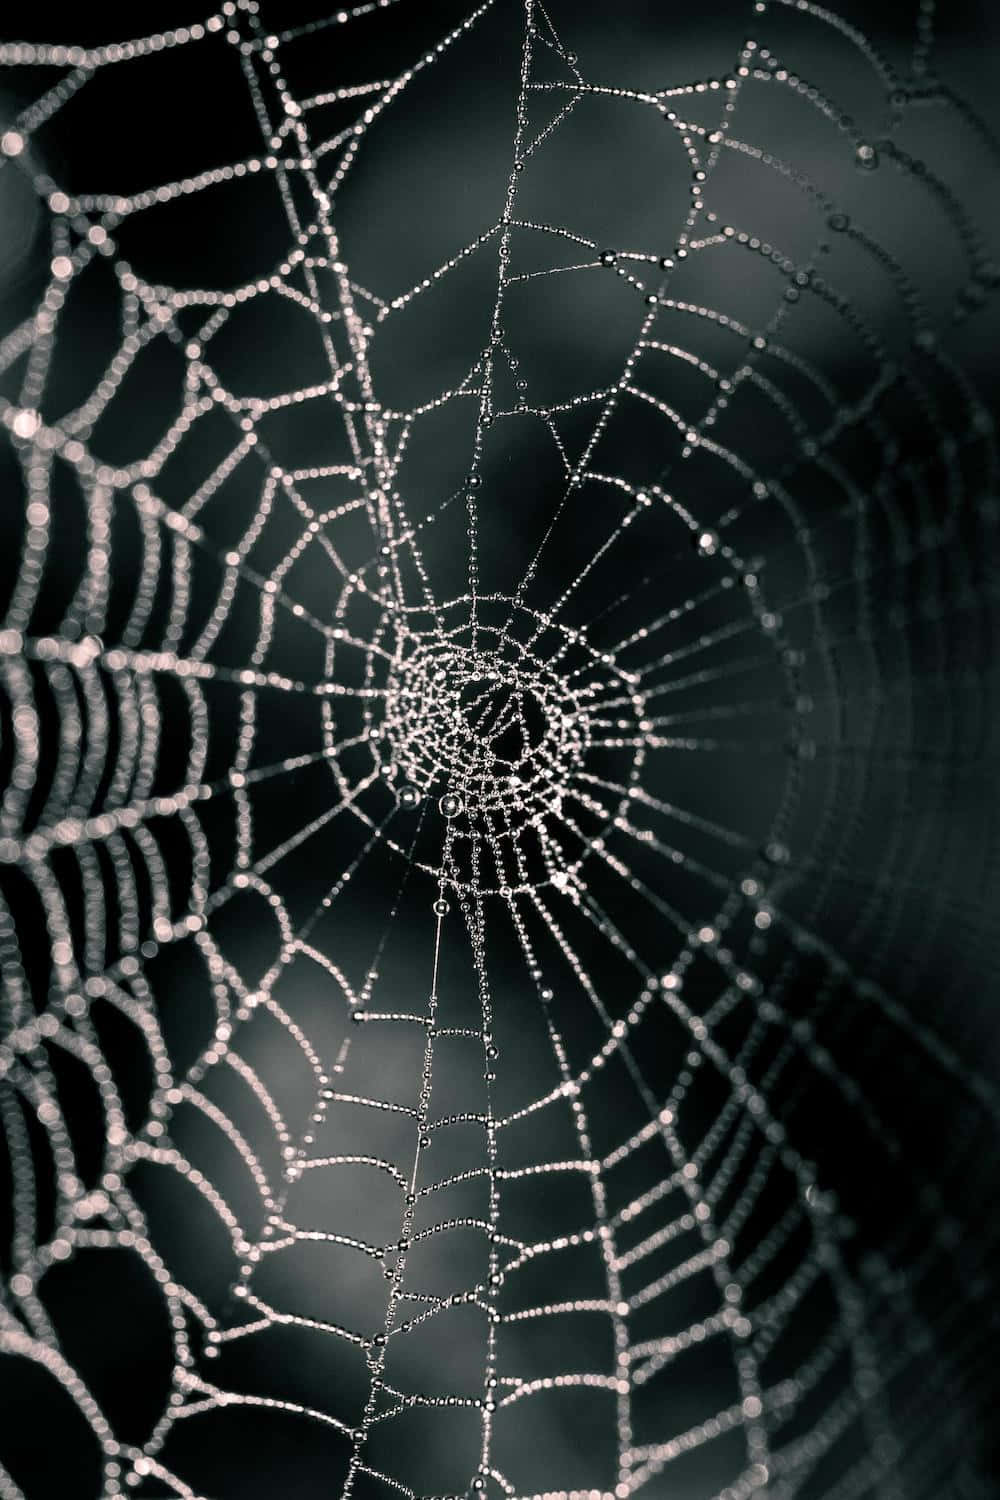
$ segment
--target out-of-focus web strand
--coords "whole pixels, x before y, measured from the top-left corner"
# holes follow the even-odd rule
[[[411,1498],[415,1491],[365,1462],[368,1435],[394,1412],[440,1401],[382,1379],[391,1342],[453,1304],[406,1285],[406,1246],[447,1227],[416,1232],[404,1211],[401,1251],[291,1223],[287,1192],[302,1174],[365,1161],[397,1183],[406,1206],[479,1172],[489,1180],[489,1281],[467,1294],[485,1313],[480,1464],[469,1484],[518,1493],[491,1455],[495,1413],[551,1389],[589,1383],[616,1396],[612,1469],[589,1493],[625,1500],[685,1452],[742,1428],[746,1460],[717,1500],[804,1494],[811,1473],[860,1414],[868,1452],[824,1492],[828,1499],[911,1493],[886,1391],[899,1369],[883,1369],[834,1209],[767,1102],[792,1065],[804,1056],[918,1182],[929,1221],[948,1217],[943,1198],[815,1033],[843,990],[894,1024],[994,1121],[996,1093],[933,1032],[820,938],[819,923],[862,817],[865,779],[847,768],[935,755],[952,770],[962,749],[918,747],[911,717],[893,747],[875,747],[876,696],[865,728],[808,749],[833,763],[812,849],[786,858],[779,836],[803,774],[793,762],[776,822],[774,876],[751,851],[740,884],[626,815],[637,808],[741,847],[747,836],[645,793],[642,766],[659,751],[781,750],[765,738],[668,737],[686,715],[635,711],[694,680],[725,694],[774,655],[784,625],[726,538],[752,505],[776,504],[793,520],[809,586],[780,612],[809,611],[831,682],[840,638],[824,619],[822,602],[878,578],[874,560],[827,581],[817,556],[824,529],[882,503],[891,520],[892,489],[868,497],[827,450],[854,425],[891,441],[876,405],[901,379],[944,453],[950,517],[963,505],[962,450],[983,447],[996,477],[995,435],[970,381],[938,345],[924,353],[960,390],[969,426],[956,435],[914,370],[897,371],[862,316],[815,276],[815,253],[760,330],[668,295],[674,267],[689,255],[755,247],[739,225],[695,231],[724,151],[763,161],[836,216],[821,188],[728,130],[746,80],[806,91],[757,41],[743,41],[715,131],[680,120],[669,106],[707,85],[683,84],[648,93],[585,80],[543,6],[527,0],[510,172],[498,220],[412,289],[382,300],[345,264],[335,224],[338,187],[362,165],[364,136],[418,75],[449,55],[492,7],[482,4],[401,75],[296,101],[280,68],[281,48],[315,34],[392,6],[384,0],[271,35],[251,3],[228,4],[204,23],[102,48],[3,43],[0,62],[70,67],[3,135],[4,170],[26,170],[52,213],[52,277],[41,308],[4,339],[3,368],[27,355],[21,402],[0,405],[37,508],[0,643],[15,743],[0,857],[35,884],[56,975],[53,998],[34,1016],[10,921],[4,927],[9,1027],[0,1054],[3,1114],[15,1180],[14,1262],[0,1334],[3,1349],[41,1363],[78,1405],[102,1445],[106,1496],[152,1476],[182,1497],[196,1493],[157,1458],[175,1422],[223,1405],[256,1404],[334,1425],[352,1444],[345,1494],[365,1475]],[[520,369],[500,320],[508,286],[581,269],[619,276],[636,292],[638,331],[615,384],[545,408],[521,396],[515,411],[540,418],[553,436],[566,478],[526,573],[507,598],[480,590],[476,548],[485,434],[503,415],[493,405],[494,361]],[[31,136],[102,69],[221,33],[238,52],[267,154],[127,196],[64,193],[32,157]],[[398,791],[414,750],[402,719],[337,736],[337,700],[364,703],[366,727],[397,711],[384,675],[412,672],[412,642],[463,687],[517,644],[516,691],[504,711],[529,743],[524,683],[545,665],[579,686],[610,662],[581,717],[587,746],[639,752],[622,781],[593,774],[548,749],[523,800],[451,762],[446,741],[423,747],[457,806],[443,824],[437,865],[416,853],[434,809],[426,767],[417,832],[396,832],[399,810],[375,820],[364,799],[388,768]],[[119,259],[113,267],[123,294],[122,343],[90,399],[53,424],[43,409],[64,295],[132,214],[262,171],[276,178],[293,249],[271,274],[228,293],[148,285]],[[489,932],[506,912],[544,1018],[558,1086],[508,1118],[496,1116],[487,1082],[484,1167],[436,1183],[420,1183],[421,1141],[449,1122],[431,1117],[438,958],[442,943],[468,943],[476,972],[486,1073],[493,1071]],[[684,141],[696,188],[671,249],[606,252],[569,229],[516,216],[517,174],[589,95],[625,99],[664,115]],[[159,1279],[174,1328],[175,1397],[143,1450],[121,1445],[62,1352],[36,1287],[48,1266],[100,1245],[131,1247]],[[376,330],[495,239],[499,264],[490,340],[460,384],[406,413],[380,405],[367,354]],[[599,1245],[617,1362],[611,1371],[567,1371],[535,1381],[502,1372],[496,1329],[521,1316],[562,1316],[563,1303],[504,1314],[495,1295],[524,1263],[581,1242]],[[205,1354],[281,1322],[321,1329],[367,1351],[372,1379],[361,1419],[215,1387],[193,1355],[189,1327],[199,1327]],[[550,646],[574,593],[651,506],[668,516],[665,575],[695,534],[699,554],[724,561],[721,577],[609,648],[592,645],[587,630],[657,580],[654,574]],[[389,1279],[384,1332],[371,1337],[274,1308],[252,1290],[256,1265],[289,1237],[325,1238],[380,1261]],[[225,1225],[243,1266],[221,1320],[163,1266],[127,1181],[129,1166],[152,1160],[190,1181]],[[238,397],[225,389],[207,357],[231,310],[268,292],[291,300],[318,323],[329,379],[274,398]],[[143,348],[162,335],[186,353],[185,409],[145,460],[117,469],[91,451],[91,433]],[[717,1337],[731,1341],[740,1398],[686,1433],[635,1443],[631,1397],[691,1343]],[[190,939],[217,980],[215,1037],[183,1077],[175,1077],[141,960]],[[414,424],[425,414],[462,399],[479,403],[467,483],[418,520],[392,488]],[[90,554],[60,635],[28,634],[48,551],[47,485],[57,452],[87,494]],[[402,868],[362,989],[311,936],[365,862],[385,847]],[[435,876],[434,973],[424,1011],[379,1010],[377,969],[408,881]],[[801,295],[823,296],[882,367],[867,395],[845,410],[824,374],[777,339]],[[594,1221],[531,1245],[503,1234],[503,1184],[524,1174],[571,1171],[590,1183]],[[538,565],[584,482],[619,491],[625,511],[547,610],[527,603]],[[184,1100],[237,1149],[269,1219],[256,1243],[212,1184],[169,1140],[170,1113]],[[647,403],[685,436],[680,460],[639,488],[590,464],[623,399]],[[413,1023],[427,1031],[418,1108],[350,1092],[351,1036]],[[306,1057],[316,1085],[307,1131],[293,1137],[264,1078],[239,1056],[239,1029],[265,1009]],[[767,481],[708,432],[744,385],[766,397],[810,450]],[[313,399],[338,408],[352,463],[286,471],[255,429],[267,413]],[[103,1188],[85,1191],[45,1044],[70,1051],[98,1083],[108,1128]],[[98,999],[119,1008],[142,1033],[157,1077],[149,1120],[133,1137],[88,1011]],[[270,991],[300,955],[325,974],[358,1023],[329,1066]],[[411,1165],[367,1155],[310,1154],[334,1102],[412,1114],[418,1134]],[[281,933],[281,955],[252,990],[212,935],[209,919],[237,892],[253,890],[269,904]],[[852,936],[887,945],[905,892],[919,888],[924,843],[913,841],[902,878],[905,781],[881,870],[845,872],[871,899]],[[269,874],[321,833],[330,860],[343,814],[362,822],[366,839],[298,927]],[[290,797],[288,833],[263,854],[254,843],[253,787],[326,761],[339,794],[323,814],[301,822]],[[681,947],[668,973],[643,958],[586,882],[586,858],[607,868],[674,928]],[[695,929],[580,820],[610,797],[609,830],[701,882],[713,915]],[[233,422],[236,446],[179,510],[154,494],[157,475],[198,422],[218,410]],[[251,767],[261,703],[271,694],[322,698],[323,749]],[[839,1317],[811,1355],[778,1384],[764,1385],[759,1366],[815,1279],[828,1278]],[[601,1157],[593,1148],[585,1093],[613,1058],[621,1058],[650,1122]],[[105,644],[113,508],[131,504],[141,525],[142,560],[132,615],[121,644]],[[928,1262],[915,1221],[886,1246],[873,1285],[918,1342],[933,1339],[913,1296]],[[683,459],[706,451],[744,477],[749,497],[709,528],[662,486],[681,483]],[[703,1271],[716,1283],[720,1310],[709,1321],[630,1345],[628,1316]],[[494,1165],[505,1128],[566,1101],[580,1155],[512,1169]],[[197,518],[237,467],[262,461],[261,503],[236,548],[221,554]],[[646,1083],[635,1037],[647,1012],[666,1006],[691,1040],[686,1067],[665,1103]],[[438,600],[419,536],[456,503],[469,517],[468,596]],[[271,1185],[254,1144],[199,1085],[223,1064],[253,1093],[284,1160],[284,1182]],[[594,1011],[608,1039],[583,1070],[571,1064],[533,929],[564,962],[557,979]],[[564,927],[560,902],[635,973],[632,1008],[616,1021]],[[694,424],[637,383],[641,361],[664,351],[702,372],[714,393]],[[747,350],[731,381],[693,352],[652,337],[665,312],[723,325]],[[192,744],[180,787],[153,795],[165,724],[156,678],[181,683]],[[289,614],[325,642],[325,676],[301,681],[265,669],[272,636]],[[858,1378],[808,1434],[782,1445],[779,1428],[844,1349]],[[260,596],[260,636],[243,670],[209,660],[239,587]],[[35,1170],[21,1107],[44,1127],[56,1165],[58,1230],[35,1244]],[[206,780],[215,682],[240,687],[242,728],[228,775]],[[773,1170],[792,1177],[797,1198],[741,1266],[733,1244]],[[748,916],[790,940],[778,973],[765,978],[727,949],[727,933]],[[209,890],[210,853],[198,810],[230,794],[238,813],[234,869]],[[682,1140],[677,1120],[702,1068],[726,1079],[727,1105],[700,1140]],[[806,525],[789,486],[803,460],[820,465],[844,496],[843,511]],[[35,696],[43,677],[61,727],[55,773],[33,827],[24,825],[43,747]],[[609,1206],[608,1173],[653,1141],[662,1149],[661,1178],[615,1213]],[[179,651],[192,616],[191,549],[221,564],[220,604],[186,656]],[[564,268],[508,275],[518,230],[595,254]],[[330,569],[337,624],[317,618],[286,581],[307,548]],[[743,619],[666,650],[670,630],[742,585],[751,606]],[[816,437],[792,398],[758,367],[765,352],[825,395],[831,421]],[[298,515],[302,537],[269,575],[248,561],[276,503]],[[750,1288],[804,1224],[812,1247],[782,1291],[754,1310]],[[155,824],[176,818],[191,848],[188,899],[176,908]],[[52,855],[74,850],[84,887],[86,943],[80,952]],[[804,953],[827,965],[807,1022],[781,1005]],[[314,144],[306,121],[312,109],[354,98],[365,107],[356,127]],[[336,547],[337,524],[359,509],[369,516],[373,560],[354,571]],[[977,229],[945,185],[924,168],[921,180],[944,207],[974,267],[984,253]],[[704,1018],[689,1011],[683,981],[697,954],[713,965],[724,988]],[[821,7],[794,7],[842,32],[896,96],[900,80],[860,32]],[[172,605],[161,649],[141,649],[170,536]],[[892,275],[915,325],[926,317],[904,271],[864,228],[849,235]],[[591,406],[597,414],[577,462],[568,460],[554,417]],[[316,513],[301,488],[318,477],[343,477],[362,492]],[[680,663],[761,632],[765,653],[691,670]],[[617,1248],[616,1232],[676,1194],[680,1201],[628,1251]],[[676,1239],[678,1262],[626,1292],[622,1275]],[[712,1033],[748,999],[758,1013],[732,1056]],[[527,96],[545,91],[571,95],[546,127],[529,136]],[[816,883],[806,919],[784,911],[780,887],[808,872]],[[720,724],[770,705],[726,697],[690,718]],[[384,612],[370,640],[343,624],[358,593]],[[154,898],[151,931],[141,931],[133,859],[146,870]],[[963,1327],[950,1354],[957,1371],[982,1360],[982,1344]],[[562,62],[572,78],[544,83],[531,78],[536,47]],[[364,687],[337,681],[337,650],[364,657]],[[749,1072],[774,1027],[785,1035],[758,1085]],[[197,340],[186,338],[176,313],[199,306],[210,316]],[[914,71],[927,73],[932,33],[922,6]],[[372,745],[372,767],[360,777],[341,768],[346,752]],[[907,684],[948,681],[945,657],[930,671],[907,664]],[[881,682],[874,619],[863,633],[872,683]],[[934,556],[953,534],[941,521],[915,548]],[[947,1384],[933,1356],[921,1368],[947,1412]],[[290,183],[299,173],[316,214],[303,224]],[[536,832],[551,879],[539,887],[528,850]],[[737,1204],[723,1208],[728,1186],[755,1159]],[[334,274],[337,306],[327,309],[317,272]],[[908,476],[919,499],[932,461],[919,461]],[[974,1139],[972,1124],[954,1143],[956,1170]],[[403,563],[420,578],[421,602],[410,601]],[[809,100],[829,120],[840,111],[819,94]],[[0,1469],[2,1500],[22,1493]],[[284,108],[275,127],[263,82]],[[500,604],[501,626],[485,625],[487,604]],[[956,102],[929,82],[923,98]],[[804,1070],[784,1109],[809,1087]],[[109,889],[95,850],[115,869]],[[301,266],[307,296],[288,279]]]

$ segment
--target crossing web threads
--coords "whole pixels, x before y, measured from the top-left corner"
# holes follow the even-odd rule
[[[997,454],[990,390],[998,284],[988,39],[925,0],[881,18],[857,4],[714,2],[696,9],[502,0],[472,6],[383,0],[323,15],[297,0],[231,0],[197,22],[143,6],[132,36],[88,15],[64,44],[65,17],[26,9],[0,52],[0,199],[17,232],[4,243],[0,403],[6,495],[0,563],[0,1012],[2,1500],[509,1497],[527,1500],[918,1500],[988,1496],[994,1388],[998,1068],[988,1000],[995,995]]]

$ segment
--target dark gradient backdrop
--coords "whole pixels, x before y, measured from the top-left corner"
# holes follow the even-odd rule
[[[997,862],[997,22],[985,0],[893,5],[559,0],[528,8],[536,36],[517,187],[489,422],[480,398],[517,120],[526,9],[498,0],[431,63],[420,62],[473,8],[406,0],[327,26],[314,0],[241,1],[201,37],[118,61],[100,47],[195,24],[189,7],[152,0],[134,7],[26,5],[5,16],[0,87],[1,460],[0,659],[2,1066],[0,1484],[2,1499],[279,1500],[465,1495],[480,1463],[485,1403],[495,1398],[488,1494],[652,1495],[667,1500],[985,1500],[995,1492],[998,1189]],[[449,784],[433,715],[457,669],[452,655],[418,702],[379,697],[413,664],[396,624],[458,642],[468,605],[413,616],[425,577],[438,603],[468,594],[468,496],[476,504],[483,627],[541,634],[527,676],[593,678],[606,699],[618,668],[664,690],[608,728],[587,772],[643,794],[604,816],[598,791],[544,819],[556,849],[526,838],[518,898],[466,807],[452,864],[437,799]],[[607,1307],[516,1319],[526,1309],[608,1299],[599,1234],[534,1257],[488,1296],[495,1260],[597,1224],[589,1173],[518,1171],[582,1154],[570,1080],[623,1033],[580,1088],[630,1304],[625,1344],[663,1353],[631,1387],[632,1482],[617,1463],[622,1404],[607,1383],[512,1391],[570,1373],[622,1371]],[[413,1162],[437,927],[441,930],[432,1123],[420,1167],[421,1194],[401,1242],[408,1290],[462,1301],[379,1347],[401,1232],[398,1183],[368,1166],[297,1170],[311,1154]],[[697,1159],[724,1260],[634,1298],[708,1245],[657,1111],[669,1102],[681,1150]],[[556,1100],[501,1130],[502,1208],[489,1240],[483,1110],[506,1119],[555,1091]],[[314,1237],[276,1250],[249,1152],[288,1222],[373,1247]],[[484,1063],[473,937],[482,919],[497,1059]],[[363,498],[413,412],[388,488],[399,499],[391,524]],[[522,702],[529,757],[546,736],[553,697]],[[284,1316],[239,1339],[225,1334],[255,1319],[240,1284]],[[315,1099],[317,1071],[335,1091],[403,1106],[399,1112]],[[607,390],[622,381],[612,414],[570,492]],[[315,226],[319,182],[339,241],[337,268]],[[268,154],[300,164],[183,183]],[[281,471],[326,539],[289,559],[307,526]],[[489,1326],[506,1386],[483,1386]],[[377,88],[291,112],[286,106],[373,82]],[[417,809],[396,801],[428,756]],[[629,1265],[628,1250],[676,1223],[682,1226]],[[265,279],[211,323],[218,297]],[[615,1163],[614,1150],[651,1121],[648,1140]],[[316,832],[278,858],[269,853],[315,819]],[[350,1024],[351,1009],[417,1018]],[[309,952],[279,957],[307,921]],[[281,136],[263,138],[253,90]],[[195,1408],[159,1437],[170,1404]],[[352,1446],[369,1400],[381,1418]],[[638,492],[635,519],[600,551]],[[349,345],[344,278],[359,310]]]

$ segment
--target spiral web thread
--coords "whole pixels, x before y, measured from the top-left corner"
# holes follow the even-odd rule
[[[495,8],[479,5],[396,76],[297,98],[283,59],[330,36],[346,51],[365,17],[405,29],[409,8],[383,0],[272,34],[266,5],[231,3],[203,23],[106,47],[5,43],[0,62],[54,80],[5,128],[3,171],[25,174],[47,208],[48,270],[39,304],[0,344],[13,389],[0,409],[25,492],[24,527],[3,630],[3,1118],[13,1201],[0,1348],[64,1389],[100,1448],[100,1494],[210,1496],[171,1454],[178,1430],[235,1409],[326,1429],[333,1444],[320,1493],[615,1495],[899,1497],[977,1493],[975,1398],[989,1352],[989,1236],[948,1192],[996,1121],[996,1092],[890,982],[897,930],[915,890],[924,903],[915,968],[953,920],[948,881],[966,857],[960,841],[934,843],[955,767],[976,776],[975,752],[946,726],[989,725],[989,672],[953,673],[948,634],[987,618],[996,587],[975,566],[990,545],[996,460],[992,419],[944,338],[988,299],[997,278],[971,216],[897,136],[916,107],[955,119],[982,145],[987,132],[933,74],[933,6],[921,5],[907,62],[890,65],[848,20],[813,4],[747,6],[747,31],[718,78],[629,91],[574,57],[541,2],[525,0],[511,159],[496,220],[419,284],[379,297],[338,239],[339,192],[365,169],[367,138],[423,75],[445,65]],[[126,195],[64,192],[34,138],[80,90],[163,49],[182,86],[190,50],[211,47],[243,75],[265,154]],[[668,243],[612,248],[518,212],[522,179],[595,96],[652,113],[684,153],[691,190]],[[159,1418],[141,1441],[124,1441],[64,1346],[45,1291],[60,1267],[118,1250],[144,1264],[168,1313],[172,1373]],[[794,95],[860,169],[922,191],[952,227],[966,270],[936,321],[898,261],[819,184],[740,134],[740,110],[752,90]],[[282,263],[226,291],[148,283],[117,244],[132,219],[255,175],[273,180],[288,223]],[[607,386],[542,404],[517,349],[516,287],[573,276],[615,281],[628,355]],[[477,257],[496,267],[487,341],[463,379],[410,411],[385,404],[371,359],[386,329]],[[914,1204],[869,1255],[789,1121],[815,1086],[861,1127]],[[213,365],[213,345],[242,307],[291,303],[317,330],[329,374],[305,388],[238,396]],[[484,520],[506,502],[489,469],[489,444],[514,419],[544,429],[562,473],[509,585],[485,583]],[[94,263],[110,268],[121,296],[118,349],[85,400],[60,415],[46,408],[63,315]],[[956,1122],[938,1158],[899,1139],[890,1110],[852,1074],[848,1024],[912,1057],[934,1105],[949,1098]],[[869,142],[767,39],[775,15],[843,42],[884,95],[886,138]],[[241,1384],[239,1354],[280,1327],[335,1341],[361,1383],[309,1404]],[[229,1293],[212,1299],[176,1269],[148,1211],[149,1180],[180,1181],[230,1240]],[[719,164],[742,157],[795,193],[814,248],[793,260],[712,208]],[[265,1281],[268,1264],[304,1244],[370,1266],[381,1290],[357,1294],[361,1327],[282,1304]],[[164,343],[184,360],[180,406],[162,398],[162,437],[134,462],[108,462],[99,435],[144,351]],[[767,831],[673,801],[664,764],[757,756],[780,769],[759,783]],[[399,477],[421,424],[455,407],[472,413],[460,484],[426,504]],[[822,240],[849,244],[890,283],[911,347],[906,360],[823,271]],[[851,399],[795,343],[796,316],[820,303],[875,373]],[[268,419],[297,405],[325,410],[334,462],[298,469],[268,441]],[[602,453],[621,412],[643,408],[676,440],[676,457],[605,470]],[[465,1472],[416,1483],[396,1423],[452,1422]],[[750,396],[784,423],[786,462],[771,470],[726,445],[726,420]],[[71,1064],[96,1087],[104,1135],[97,1168],[84,1167],[62,1071]],[[772,307],[753,325],[726,313],[725,278],[754,257],[773,271]],[[557,1405],[589,1469],[561,1479],[545,1434],[517,1442],[521,1413]],[[46,618],[67,481],[86,509],[57,626]],[[202,482],[176,499],[162,476],[221,417],[226,437]],[[113,1012],[149,1058],[150,1089],[137,1107],[105,1036]],[[686,1356],[714,1349],[697,1422],[671,1420]],[[723,257],[717,308],[683,296],[683,273],[707,254]],[[675,569],[615,575],[614,559],[636,531]],[[514,1338],[532,1325],[558,1324],[556,1351],[525,1374]],[[397,1227],[377,1243],[359,1233],[363,1201],[387,1191]],[[169,1041],[186,986],[199,996],[208,1039]],[[559,548],[584,502],[605,519],[583,556]],[[930,447],[899,468],[899,408],[917,415]],[[695,414],[671,406],[661,366],[699,379]],[[535,1031],[503,1033],[508,986],[529,997]],[[436,537],[455,521],[466,555],[454,589]],[[338,1204],[335,1229],[301,1216],[303,1184]],[[996,960],[989,918],[967,911],[969,944]],[[928,740],[919,694],[944,704],[945,740]],[[847,882],[851,918],[828,939],[823,914]],[[877,844],[862,841],[872,788],[888,799]],[[555,1220],[520,1211],[518,1194],[540,1181]],[[3,1500],[33,1495],[30,1472],[0,1470]],[[614,580],[591,617],[576,605],[609,567]],[[879,455],[859,478],[846,444],[860,435]],[[349,125],[325,135],[324,108],[357,100]],[[243,959],[251,928],[274,935],[265,961]],[[913,568],[930,648],[914,648]],[[474,1378],[451,1377],[456,1344],[474,1352]],[[367,959],[349,941],[363,889]],[[286,1044],[301,1081],[268,1074]],[[318,1001],[299,1017],[292,971]],[[812,509],[802,476],[831,498]],[[840,661],[857,644],[854,684]]]

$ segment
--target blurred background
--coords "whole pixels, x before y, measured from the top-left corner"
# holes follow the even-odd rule
[[[383,3],[332,13],[300,0],[231,4],[200,20],[153,0],[144,7],[22,10],[0,46],[0,446],[7,499],[0,515],[0,961],[3,965],[0,1495],[4,1499],[511,1495],[983,1500],[996,1493],[997,881],[997,218],[996,21],[985,3],[807,4]],[[482,725],[453,697],[461,652],[478,650],[524,690],[526,792],[445,818],[438,799],[457,786]],[[469,604],[470,505],[478,517],[479,645]],[[553,741],[565,719],[584,737],[577,757]]]

